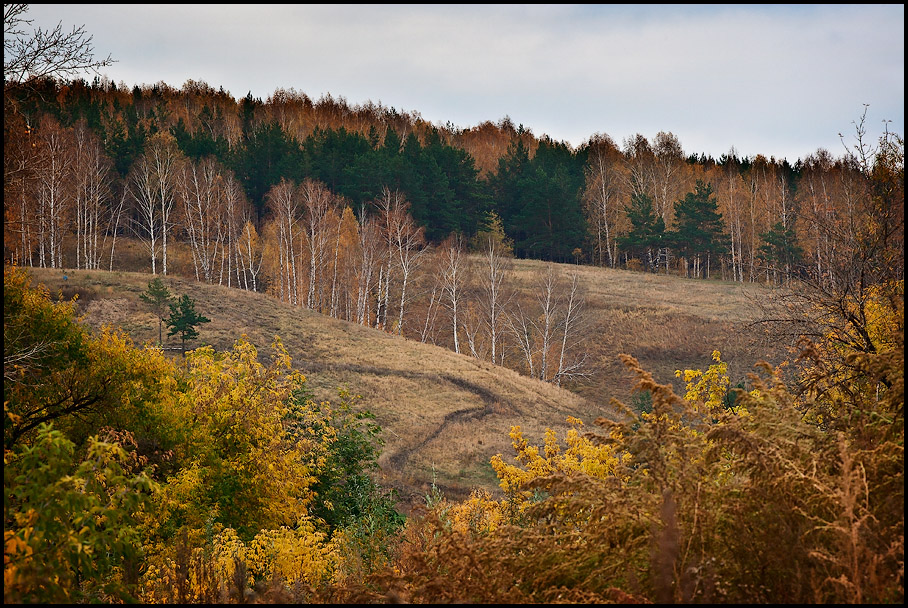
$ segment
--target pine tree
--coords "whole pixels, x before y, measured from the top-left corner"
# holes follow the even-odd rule
[[[797,264],[801,262],[803,255],[803,250],[797,243],[797,235],[791,226],[785,227],[780,220],[768,231],[760,234],[763,243],[759,248],[758,257],[774,270],[774,274],[781,273],[785,280],[790,280],[792,272]]]
[[[520,141],[510,146],[505,157],[500,159],[497,173],[489,177],[489,184],[496,203],[494,210],[500,214],[506,231],[514,240],[514,251],[520,257],[538,258],[560,261],[571,260],[573,248],[581,247],[586,230],[581,201],[584,180],[583,171],[584,161],[564,145],[545,140],[538,145],[534,158],[530,159],[528,150]]]
[[[163,343],[162,331],[164,316],[170,305],[174,297],[163,283],[160,278],[156,278],[149,283],[147,290],[139,295],[140,299],[151,307],[159,321],[159,346]]]
[[[702,260],[706,261],[706,276],[708,277],[711,258],[718,256],[722,249],[723,222],[721,213],[719,213],[717,200],[714,196],[711,184],[697,180],[694,192],[687,193],[684,198],[677,202],[675,208],[675,219],[676,229],[670,233],[670,240],[677,249],[679,254],[686,259],[687,276],[691,275],[691,262],[694,262],[694,276],[701,276]]]
[[[170,304],[171,315],[167,321],[167,324],[170,329],[168,335],[171,336],[179,333],[182,341],[181,348],[182,353],[185,354],[185,345],[187,340],[195,340],[199,335],[196,325],[209,322],[211,320],[196,312],[195,307],[195,302],[187,295],[182,295],[175,304]]]
[[[665,237],[665,226],[662,218],[654,210],[652,198],[643,192],[632,195],[630,205],[624,207],[632,226],[629,232],[618,239],[619,245],[636,253],[646,255],[646,260],[649,270],[655,270],[657,260],[652,253],[664,245]]]

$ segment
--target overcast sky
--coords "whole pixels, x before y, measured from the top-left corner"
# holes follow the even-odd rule
[[[278,88],[294,89],[316,100],[329,93],[355,106],[370,101],[421,115],[427,121],[466,128],[507,116],[535,133],[578,146],[595,133],[609,134],[618,144],[638,133],[652,140],[660,130],[676,134],[685,152],[720,156],[734,146],[739,156],[766,155],[793,162],[824,147],[837,157],[844,153],[840,132],[853,144],[854,126],[868,103],[867,130],[875,140],[889,119],[888,129],[904,135],[904,5],[131,5],[33,5],[24,16],[43,28],[85,26],[100,57],[110,54],[118,62],[101,73],[129,86],[162,82],[179,89],[189,78],[223,88],[239,99],[250,92],[265,101]]]

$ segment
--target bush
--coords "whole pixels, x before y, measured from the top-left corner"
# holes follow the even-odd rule
[[[634,391],[652,395],[652,412],[636,412],[623,406],[628,422],[595,421],[603,430],[572,438],[564,453],[549,434],[542,449],[530,445],[516,429],[512,433],[519,466],[495,464],[509,497],[498,503],[473,500],[469,510],[438,501],[422,520],[410,522],[402,554],[395,564],[347,591],[355,601],[459,602],[525,602],[900,603],[904,600],[904,439],[903,348],[850,359],[869,378],[876,378],[878,391],[853,396],[849,432],[830,433],[803,416],[814,408],[786,386],[778,369],[750,377],[752,391],[738,390],[733,408],[726,408],[728,380],[720,360],[705,373],[690,369],[680,373],[688,380],[686,400],[655,381],[632,357],[621,356],[637,379]],[[489,521],[518,500],[518,515],[497,526],[455,526],[451,520],[466,512],[471,521]]]
[[[150,493],[154,485],[144,472],[131,476],[124,472],[128,461],[126,453],[121,446],[91,438],[83,460],[76,459],[74,444],[48,425],[38,427],[35,443],[4,453],[4,600],[13,603],[107,602],[133,599],[142,551],[139,523],[142,511],[150,507]]]

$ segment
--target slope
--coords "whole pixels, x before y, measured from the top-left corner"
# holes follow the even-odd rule
[[[508,433],[512,425],[519,424],[530,437],[542,437],[546,428],[565,429],[568,415],[587,421],[606,413],[575,393],[430,344],[424,344],[292,306],[267,295],[200,283],[179,277],[162,278],[172,293],[187,294],[196,301],[196,309],[212,321],[202,326],[200,343],[226,350],[243,333],[258,349],[263,362],[270,356],[272,339],[278,335],[298,368],[305,373],[316,399],[336,401],[338,387],[362,396],[361,406],[374,414],[383,431],[385,443],[379,462],[381,483],[398,490],[402,508],[407,511],[423,502],[433,483],[451,498],[464,498],[474,486],[497,492],[497,481],[488,460],[497,453],[512,454]],[[86,324],[96,328],[108,324],[125,330],[138,345],[157,340],[158,320],[139,299],[152,277],[144,273],[30,269],[35,282],[45,284],[53,295],[69,298],[78,293],[78,313]]]

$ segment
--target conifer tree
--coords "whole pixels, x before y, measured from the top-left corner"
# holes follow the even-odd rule
[[[176,302],[170,304],[171,315],[167,321],[167,324],[170,329],[168,336],[179,334],[181,338],[181,352],[185,354],[185,345],[187,340],[193,340],[199,337],[197,325],[210,322],[210,320],[197,312],[195,309],[195,302],[187,295],[182,295]]]
[[[174,297],[158,276],[149,283],[147,290],[139,296],[141,300],[150,306],[157,317],[159,321],[159,345],[162,345],[162,329],[165,314]]]
[[[624,207],[632,226],[630,231],[618,239],[621,247],[646,256],[647,267],[651,270],[655,270],[656,262],[653,252],[664,246],[665,236],[665,225],[663,219],[654,210],[652,197],[641,192],[632,195],[630,205]]]
[[[670,235],[670,240],[686,260],[685,264],[688,276],[691,276],[691,263],[693,262],[695,276],[701,276],[702,262],[706,261],[706,276],[709,277],[709,267],[711,259],[720,253],[723,234],[723,222],[722,215],[718,210],[717,198],[713,196],[712,185],[697,179],[694,192],[688,192],[685,197],[677,202],[675,208],[675,229]]]
[[[790,280],[792,272],[797,264],[802,261],[803,250],[797,243],[797,236],[791,226],[787,227],[780,221],[775,223],[770,230],[760,235],[763,243],[759,248],[758,257],[773,269],[774,275],[782,274],[778,280]]]

